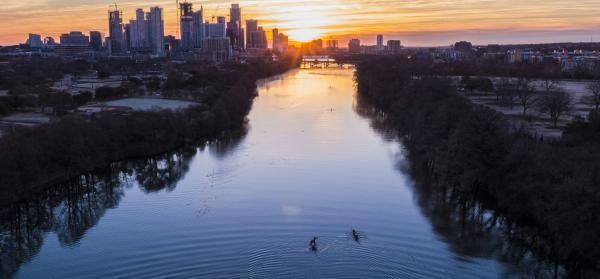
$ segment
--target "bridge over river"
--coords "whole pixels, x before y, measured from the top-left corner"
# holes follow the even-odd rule
[[[304,55],[302,58],[302,63],[301,68],[329,68],[333,67],[338,68],[350,68],[354,67],[354,63],[348,63],[344,60],[336,59],[336,56],[324,55]]]

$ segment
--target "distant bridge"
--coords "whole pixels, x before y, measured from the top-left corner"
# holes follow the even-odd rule
[[[302,57],[302,68],[327,68],[331,67],[342,68],[346,68],[351,67],[350,63],[340,63],[334,58],[328,55],[306,55]]]

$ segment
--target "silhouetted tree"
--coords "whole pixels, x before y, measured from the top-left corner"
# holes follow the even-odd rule
[[[558,122],[561,116],[571,111],[572,107],[572,103],[571,98],[569,94],[563,91],[556,91],[547,93],[540,97],[539,102],[538,108],[540,112],[548,114],[551,119],[553,123],[554,128],[557,128]]]
[[[523,115],[526,116],[528,109],[534,105],[537,101],[537,98],[535,90],[531,84],[531,80],[529,79],[520,77],[517,81],[515,91],[517,99],[523,110],[522,111]]]
[[[587,87],[588,91],[592,94],[589,98],[590,103],[593,105],[596,110],[600,109],[600,80],[594,80],[594,81],[590,83]]]
[[[512,107],[514,103],[514,97],[516,89],[516,84],[515,84],[508,78],[501,78],[499,82],[496,87],[496,91],[497,100],[500,104],[505,105],[509,105]]]
[[[355,75],[358,91],[358,112],[372,119],[374,128],[382,130],[386,137],[399,136],[407,150],[411,173],[416,173],[416,188],[433,194],[433,198],[449,208],[457,207],[457,216],[450,220],[459,222],[460,234],[468,236],[464,223],[485,219],[488,212],[494,215],[488,221],[492,227],[500,225],[509,241],[517,244],[507,252],[517,261],[530,259],[533,254],[544,267],[546,263],[553,268],[547,273],[532,273],[531,277],[595,278],[600,272],[600,240],[600,215],[593,212],[600,212],[600,131],[600,117],[596,111],[591,112],[587,120],[577,119],[565,128],[563,138],[543,144],[524,131],[511,129],[504,116],[490,109],[474,104],[456,92],[450,83],[440,76],[450,75],[455,69],[438,70],[438,76],[424,79],[410,79],[410,61],[382,58],[359,62]],[[552,114],[555,121],[570,108],[568,94],[551,91],[537,105],[547,104],[547,113]],[[524,73],[531,68],[526,64],[518,73]],[[459,239],[463,243],[471,240]]]

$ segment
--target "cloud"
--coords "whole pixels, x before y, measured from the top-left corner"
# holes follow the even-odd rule
[[[419,45],[448,45],[463,30],[468,36],[479,35],[474,40],[485,42],[521,40],[521,34],[528,34],[532,40],[547,41],[554,34],[554,41],[573,40],[586,33],[593,34],[600,26],[600,1],[582,0],[569,1],[559,0],[495,0],[362,0],[245,0],[240,2],[244,18],[257,18],[267,29],[278,27],[284,32],[305,34],[309,31],[322,36],[340,38],[342,45],[349,37],[359,37],[372,42],[371,35],[379,33]],[[106,14],[109,7],[115,1],[97,0],[32,0],[28,1],[9,1],[0,7],[0,44],[22,42],[29,32],[55,36],[73,30],[87,31],[96,30],[106,32],[107,26]],[[136,7],[146,8],[157,5],[164,8],[167,34],[175,34],[177,27],[175,1],[153,0],[147,1],[129,0],[117,2],[127,18],[131,18]],[[197,7],[201,2],[205,9],[205,19],[215,15],[227,15],[230,1],[213,0],[209,1],[193,1]],[[574,29],[581,30],[575,37],[567,31]],[[515,35],[499,30],[515,31]],[[532,31],[540,30],[539,35]],[[423,36],[431,36],[430,40]]]

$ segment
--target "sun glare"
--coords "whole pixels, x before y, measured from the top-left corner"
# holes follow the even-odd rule
[[[325,11],[317,6],[306,6],[299,8],[293,13],[279,13],[271,19],[278,22],[277,27],[282,29],[289,37],[292,41],[301,42],[308,42],[326,35],[327,31],[327,26],[329,26],[336,23],[334,18]]]
[[[288,34],[291,39],[298,42],[308,42],[315,39],[319,38],[322,36],[322,32],[316,29],[310,28],[306,28],[308,29],[302,29],[292,30],[288,31]]]

